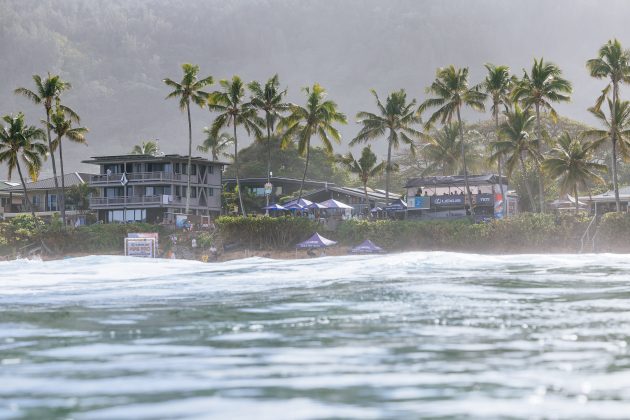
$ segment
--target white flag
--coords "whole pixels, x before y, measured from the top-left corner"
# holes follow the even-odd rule
[[[124,186],[126,186],[128,184],[128,180],[126,174],[126,172],[124,172],[120,180],[120,183]]]

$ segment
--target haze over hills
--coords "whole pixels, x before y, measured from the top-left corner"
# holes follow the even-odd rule
[[[199,63],[202,75],[213,75],[216,80],[238,74],[245,80],[264,80],[278,72],[282,84],[289,87],[289,101],[303,102],[300,87],[320,82],[352,122],[341,129],[346,143],[359,130],[353,119],[358,110],[375,110],[369,88],[374,88],[384,97],[388,91],[404,87],[410,96],[422,100],[437,67],[447,65],[470,66],[473,83],[482,79],[484,62],[510,65],[516,74],[531,64],[532,58],[542,56],[557,63],[574,85],[573,103],[557,106],[560,114],[594,124],[586,111],[605,83],[589,78],[584,64],[606,40],[616,37],[630,47],[630,28],[626,24],[630,3],[622,0],[599,2],[582,0],[528,1],[479,0],[405,1],[349,0],[345,1],[249,0],[245,1],[197,0],[1,0],[0,11],[0,115],[24,110],[31,125],[41,120],[44,112],[11,92],[18,86],[32,87],[31,75],[57,72],[74,85],[64,101],[80,113],[83,125],[90,127],[89,146],[67,147],[67,170],[94,170],[79,161],[92,155],[125,153],[142,140],[157,139],[166,153],[186,153],[186,121],[175,100],[164,101],[169,89],[160,82],[164,77],[181,78],[181,62]],[[193,109],[195,144],[202,141],[202,129],[214,118],[207,110]],[[470,122],[487,118],[487,114],[465,113]],[[374,149],[382,153],[384,146],[375,144]]]

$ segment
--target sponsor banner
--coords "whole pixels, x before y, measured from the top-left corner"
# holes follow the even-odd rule
[[[494,199],[494,216],[496,219],[500,219],[504,218],[504,204],[503,195],[499,193],[496,193]]]
[[[462,195],[445,195],[443,196],[433,196],[431,201],[433,206],[438,207],[463,207],[465,202],[465,197]]]
[[[154,238],[125,238],[125,255],[128,256],[150,258],[155,258],[156,242]]]
[[[412,207],[420,209],[429,209],[431,201],[429,196],[415,196],[413,201],[413,205]]]
[[[127,237],[130,238],[149,238],[154,239],[155,248],[154,251],[154,255],[156,256],[158,255],[159,237],[159,233],[155,232],[149,232],[145,233],[128,233]]]

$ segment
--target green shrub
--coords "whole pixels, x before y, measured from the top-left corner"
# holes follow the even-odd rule
[[[306,237],[316,231],[318,226],[316,222],[303,217],[279,217],[275,218],[267,217],[247,218],[235,216],[222,216],[215,221],[220,233],[220,236],[223,243],[235,243],[252,248],[256,247],[260,249],[270,248],[279,249],[287,249],[292,247],[299,241],[306,239]]]

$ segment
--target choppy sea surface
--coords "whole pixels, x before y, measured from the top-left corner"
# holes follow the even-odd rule
[[[431,252],[378,256],[325,257],[307,260],[278,261],[256,258],[217,264],[96,256],[48,262],[18,261],[0,263],[0,418],[142,419],[183,418],[249,419],[512,418],[630,418],[630,255],[526,255],[494,256]]]

